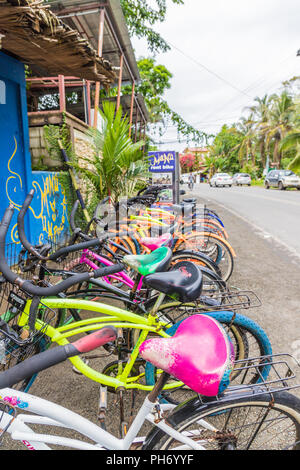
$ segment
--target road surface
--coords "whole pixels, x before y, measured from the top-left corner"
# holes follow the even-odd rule
[[[250,223],[258,233],[265,238],[269,238],[282,245],[294,255],[300,258],[300,191],[293,190],[283,191],[276,189],[272,189],[266,190],[265,188],[252,186],[250,187],[212,188],[207,184],[197,184],[194,188],[193,194],[203,198],[209,205],[209,201],[215,201]]]

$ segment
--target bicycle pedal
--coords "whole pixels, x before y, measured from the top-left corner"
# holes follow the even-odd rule
[[[72,368],[73,372],[79,375],[83,375],[82,372],[80,372],[74,365]],[[87,365],[89,364],[89,360],[86,358],[81,358],[83,362]]]

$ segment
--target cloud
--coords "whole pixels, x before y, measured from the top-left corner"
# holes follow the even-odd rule
[[[245,107],[251,105],[254,96],[262,96],[279,88],[282,81],[300,73],[300,58],[295,56],[300,46],[300,38],[299,19],[300,13],[299,0],[211,0],[207,2],[196,0],[185,0],[184,6],[176,6],[169,1],[169,7],[166,21],[156,28],[166,40],[181,51],[172,48],[168,53],[157,55],[157,61],[167,66],[173,74],[172,87],[165,96],[171,108],[175,110],[187,121],[191,123],[199,122],[199,129],[217,132],[220,128],[222,118],[235,117],[241,116]],[[133,40],[137,55],[149,55],[144,42]],[[163,137],[167,140],[174,139],[176,132],[171,128]],[[175,150],[181,150],[185,144],[179,144]],[[202,69],[201,64],[212,72]],[[222,77],[223,81],[215,75]]]

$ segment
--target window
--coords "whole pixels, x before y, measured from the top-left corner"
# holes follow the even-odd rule
[[[285,171],[281,171],[279,172],[281,176],[291,176],[295,174],[290,170],[283,170]]]
[[[6,104],[6,87],[5,82],[0,80],[0,104]]]

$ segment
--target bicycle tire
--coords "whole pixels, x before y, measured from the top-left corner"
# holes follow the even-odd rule
[[[195,251],[206,254],[208,256],[217,264],[221,272],[222,279],[226,282],[231,277],[234,267],[234,262],[232,250],[228,242],[211,233],[208,234],[204,232],[195,232],[181,239],[179,238],[175,247],[175,252],[179,249],[184,249],[190,251]],[[210,246],[208,243],[212,242]]]
[[[188,433],[189,425],[193,434],[193,440],[195,440],[198,432],[202,447],[206,444],[206,450],[279,450],[279,446],[283,450],[289,449],[300,450],[300,400],[290,393],[283,391],[272,394],[258,394],[236,399],[220,399],[219,403],[201,403],[198,398],[194,398],[181,407],[176,409],[168,417],[168,424],[177,431]],[[171,450],[180,449],[173,438],[167,435],[161,430],[154,428],[145,439],[143,450]],[[214,431],[207,429],[209,423]],[[287,424],[286,431],[282,428]]]
[[[210,258],[203,253],[187,250],[177,250],[173,252],[172,261],[181,258],[181,256],[189,256],[199,261],[200,265],[201,265],[209,269],[214,272],[220,277],[221,277],[221,273],[220,269],[216,263]]]

